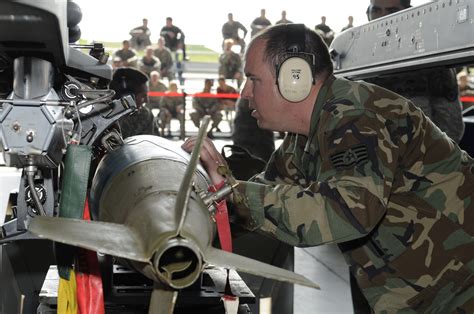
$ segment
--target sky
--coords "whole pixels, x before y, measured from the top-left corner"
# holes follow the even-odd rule
[[[82,9],[83,17],[79,25],[82,33],[82,38],[91,41],[120,41],[131,38],[128,34],[133,27],[140,26],[143,18],[148,18],[152,44],[156,43],[161,29],[165,24],[166,17],[171,16],[175,25],[181,28],[186,37],[186,44],[201,44],[218,51],[222,42],[221,27],[227,20],[227,14],[232,12],[235,20],[241,22],[250,31],[250,25],[253,20],[260,15],[260,9],[266,9],[266,17],[273,23],[280,19],[282,10],[287,10],[287,20],[302,23],[311,28],[320,23],[320,18],[323,14],[327,19],[325,23],[338,33],[348,22],[348,15],[354,16],[354,26],[364,24],[368,21],[365,13],[369,0],[268,0],[217,1],[213,0],[172,0],[168,1],[152,0],[134,0],[128,1],[106,0],[74,0]],[[429,0],[411,0],[414,6],[429,2]],[[248,43],[250,33],[245,37]]]

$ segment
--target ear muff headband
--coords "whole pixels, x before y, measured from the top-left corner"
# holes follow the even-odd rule
[[[276,67],[276,74],[277,78],[276,83],[282,97],[288,101],[293,102],[300,102],[309,96],[311,88],[314,84],[315,54],[305,53],[305,26],[302,24],[290,24],[288,27],[287,37],[290,44],[287,50],[287,54],[283,61],[278,65]]]

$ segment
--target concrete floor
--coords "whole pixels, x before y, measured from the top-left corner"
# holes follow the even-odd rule
[[[294,292],[294,314],[323,313],[353,313],[348,268],[337,246],[333,245],[323,245],[323,246],[295,249],[295,272],[303,275],[320,285],[321,290],[316,290],[300,286],[296,286]]]

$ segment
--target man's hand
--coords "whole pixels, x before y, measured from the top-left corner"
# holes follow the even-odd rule
[[[227,166],[226,162],[222,155],[218,152],[212,141],[208,138],[205,138],[201,149],[200,158],[204,168],[208,173],[210,177],[213,184],[221,183],[224,179],[224,177],[218,173],[217,168],[218,170],[219,165],[223,165]],[[191,153],[196,143],[196,137],[190,137],[183,143],[182,148],[189,153]]]

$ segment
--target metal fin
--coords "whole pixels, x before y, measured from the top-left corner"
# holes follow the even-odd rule
[[[320,289],[319,285],[314,283],[303,276],[287,270],[245,257],[211,247],[209,247],[205,253],[205,262],[218,266],[237,270],[246,273],[262,277],[290,283],[297,284],[317,289]]]
[[[148,314],[172,314],[174,310],[175,305],[178,293],[177,291],[171,290],[167,290],[161,289],[155,286],[151,296]]]
[[[169,264],[165,266],[161,266],[161,268],[165,271],[166,275],[166,276],[170,281],[172,278],[174,273],[177,273],[187,269],[192,263],[192,261],[187,261],[183,262],[178,262]]]
[[[192,188],[194,174],[196,170],[200,155],[201,148],[207,133],[207,129],[210,121],[210,116],[206,115],[201,121],[201,125],[198,133],[197,138],[189,163],[187,167],[182,181],[179,190],[176,200],[175,207],[175,214],[177,219],[177,223],[178,227],[176,231],[176,236],[180,235],[186,216],[188,203]]]
[[[127,226],[119,224],[66,218],[41,216],[36,216],[30,223],[28,230],[41,238],[49,239],[58,242],[84,248],[119,257],[142,262],[149,262],[151,257],[145,250],[141,242],[135,232]]]

